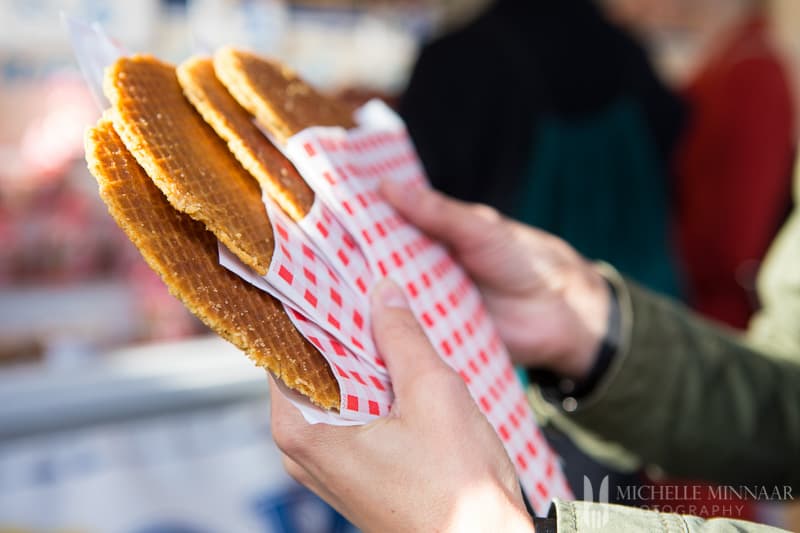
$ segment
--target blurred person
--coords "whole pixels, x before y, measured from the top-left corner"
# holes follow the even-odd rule
[[[675,162],[677,178],[677,236],[685,271],[689,302],[698,312],[737,328],[743,328],[758,305],[752,290],[758,266],[790,207],[791,165],[794,154],[796,112],[787,69],[769,36],[766,12],[768,2],[755,0],[606,0],[617,19],[647,35],[672,35],[671,39],[686,42],[693,58],[684,61],[683,92],[689,107],[687,125],[679,146]]]
[[[692,306],[705,315],[725,322],[734,327],[744,328],[757,305],[751,295],[756,269],[789,210],[790,171],[795,142],[794,107],[787,74],[779,57],[769,43],[761,2],[729,2],[729,22],[719,25],[718,45],[685,90],[692,113],[677,159],[678,187],[678,236],[685,264]],[[704,23],[714,19],[710,14],[700,19]]]
[[[462,200],[485,202],[506,214],[564,238],[586,256],[613,262],[624,273],[661,292],[677,296],[679,288],[669,236],[668,163],[682,123],[682,103],[657,79],[642,48],[622,30],[608,22],[591,0],[560,0],[556,2],[532,2],[525,0],[496,0],[473,21],[432,42],[422,50],[399,108],[433,186]]]
[[[399,212],[427,233],[447,244],[480,287],[489,311],[515,362],[530,368],[545,368],[583,388],[581,394],[548,391],[558,423],[575,425],[600,447],[605,439],[676,475],[699,477],[767,493],[766,498],[789,500],[800,485],[800,312],[800,210],[795,212],[774,244],[760,276],[764,306],[753,321],[747,340],[695,316],[684,308],[623,278],[609,265],[591,265],[561,239],[503,217],[489,208],[461,203],[426,188],[407,189],[386,182],[382,191]],[[373,333],[392,377],[396,399],[390,416],[364,426],[342,427],[306,423],[299,412],[278,392],[272,392],[272,430],[288,472],[327,501],[360,528],[367,531],[581,531],[720,531],[765,532],[777,529],[732,519],[710,519],[589,502],[554,501],[550,522],[527,517],[513,468],[495,433],[475,405],[459,376],[436,355],[408,308],[402,290],[385,280],[373,292]]]
[[[755,295],[754,280],[758,267],[790,206],[790,166],[794,156],[795,114],[788,73],[769,37],[766,10],[768,2],[749,0],[606,0],[616,19],[654,41],[656,48],[667,48],[666,70],[682,88],[690,112],[675,159],[676,189],[676,228],[688,301],[700,313],[739,329],[744,328],[759,304]],[[752,517],[756,509],[747,504],[744,516]]]

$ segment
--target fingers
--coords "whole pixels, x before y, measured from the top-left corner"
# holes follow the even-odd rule
[[[287,455],[301,463],[319,462],[326,459],[320,456],[325,454],[327,450],[335,448],[335,443],[343,439],[343,433],[350,428],[332,426],[324,424],[310,424],[305,420],[300,412],[283,394],[270,374],[271,421],[272,435],[277,446]],[[327,442],[327,446],[321,445]]]
[[[303,418],[298,409],[291,404],[278,387],[274,378],[270,374],[269,381],[271,416],[271,424],[273,439],[280,450],[290,456],[296,455],[303,441],[302,436],[309,425]]]
[[[293,405],[276,384],[274,378],[269,374],[271,405],[271,417],[272,437],[279,449],[285,470],[294,480],[308,488],[345,515],[340,499],[325,485],[331,478],[331,469],[349,468],[354,470],[353,459],[358,460],[359,454],[354,452],[357,446],[360,427],[339,427],[322,424],[308,424],[298,409]]]
[[[496,238],[503,219],[494,209],[484,205],[464,203],[448,197],[428,187],[403,185],[390,180],[384,180],[381,185],[381,192],[389,203],[403,216],[430,236],[443,242],[458,252],[481,247]]]
[[[425,374],[449,369],[434,351],[422,329],[412,314],[402,290],[388,278],[381,281],[372,292],[373,332],[377,348],[387,365],[396,397],[403,398],[414,381]]]
[[[280,452],[282,462],[284,469],[291,478],[302,485],[312,490],[315,490],[311,487],[316,485],[316,481],[313,477],[307,470],[288,455],[282,452]]]

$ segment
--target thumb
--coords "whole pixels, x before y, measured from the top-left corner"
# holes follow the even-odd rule
[[[434,350],[421,327],[413,315],[408,305],[407,300],[399,286],[386,277],[376,285],[372,292],[372,320],[373,334],[377,348],[387,367],[395,394],[399,398],[404,397],[410,385],[421,375],[430,372],[435,372],[449,369]]]
[[[461,202],[436,191],[432,187],[405,184],[386,179],[382,181],[380,190],[384,197],[401,215],[428,235],[444,243],[458,253],[479,249],[492,243],[501,231],[503,218],[497,211],[486,205]]]

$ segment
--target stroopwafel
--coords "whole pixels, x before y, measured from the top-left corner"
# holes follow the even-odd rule
[[[339,405],[339,388],[329,366],[320,353],[296,330],[278,301],[219,265],[216,239],[201,223],[174,209],[133,157],[114,130],[110,120],[104,118],[86,134],[86,157],[90,171],[98,181],[100,193],[112,216],[139,250],[151,268],[159,274],[171,292],[210,328],[245,352],[257,364],[270,370],[289,387],[301,393],[323,408],[337,409]]]
[[[314,201],[314,194],[290,162],[264,136],[254,123],[252,115],[235,100],[216,76],[211,57],[194,57],[181,64],[176,71],[185,95],[206,121],[227,144],[229,149],[246,169],[255,177],[263,189],[296,221],[302,219],[310,210]]]
[[[214,56],[214,67],[217,77],[225,86],[233,97],[281,142],[306,128],[314,126],[338,126],[350,128],[355,126],[350,109],[334,99],[326,97],[312,87],[285,65],[230,47],[223,47]]]
[[[204,223],[209,230],[244,263],[262,275],[267,273],[274,248],[274,238],[257,183],[228,150],[225,144],[185,98],[173,66],[145,54],[118,59],[106,72],[104,90],[112,105],[111,118],[115,129],[128,149],[175,208]]]

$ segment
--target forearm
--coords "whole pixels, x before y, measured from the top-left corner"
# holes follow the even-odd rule
[[[697,318],[681,307],[631,284],[618,282],[622,311],[630,329],[628,341],[595,391],[565,417],[604,438],[617,442],[646,462],[657,464],[673,475],[703,478],[719,482],[800,484],[800,465],[795,458],[800,443],[800,365],[777,359],[749,347],[730,333]]]

